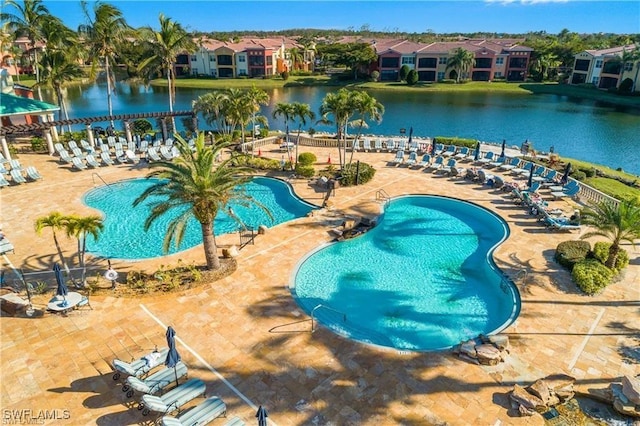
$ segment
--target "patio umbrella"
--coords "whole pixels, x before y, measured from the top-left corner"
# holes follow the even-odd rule
[[[506,141],[504,138],[502,143],[501,150],[500,158],[503,159],[505,158],[505,153]]]
[[[63,296],[63,307],[66,303],[66,295],[68,294],[68,290],[59,264],[55,262],[53,269],[57,283],[56,295]]]
[[[408,144],[410,145],[412,141],[413,128],[411,126],[410,128],[408,140]]]
[[[533,182],[533,178],[535,166],[532,164],[530,171],[530,173],[528,179],[528,187],[531,188]]]
[[[560,181],[561,185],[566,185],[568,182],[568,178],[571,171],[571,163],[568,163],[565,168],[564,174],[563,175]]]
[[[176,383],[176,387],[178,384],[178,379],[177,375],[176,366],[181,360],[181,358],[176,348],[175,343],[175,331],[170,325],[167,329],[166,334],[167,342],[169,349],[165,362],[165,366],[170,368],[174,368],[175,377]]]
[[[261,426],[266,426],[267,424],[267,419],[268,415],[267,411],[264,407],[260,405],[255,416],[258,420],[258,425]]]
[[[435,155],[436,147],[436,138],[433,138],[432,141],[431,151],[431,155],[433,156]]]
[[[475,152],[474,157],[474,161],[478,161],[480,157],[480,151],[481,145],[480,141],[478,141]]]

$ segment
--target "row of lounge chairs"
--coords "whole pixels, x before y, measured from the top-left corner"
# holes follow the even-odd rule
[[[412,140],[411,142],[403,139],[399,140],[389,139],[384,140],[380,138],[373,139],[364,137],[361,142],[359,139],[354,139],[351,144],[350,149],[355,151],[376,152],[394,152],[399,150],[413,152],[417,152],[424,151],[431,143],[430,139],[424,140]]]
[[[130,399],[136,391],[143,394],[138,407],[144,416],[148,415],[152,412],[162,414],[161,424],[167,426],[205,425],[220,417],[226,417],[227,411],[226,405],[222,399],[216,396],[211,396],[196,406],[184,409],[186,405],[198,397],[206,395],[206,385],[201,379],[193,378],[168,390],[171,385],[186,377],[188,372],[187,366],[180,361],[175,367],[166,367],[158,368],[164,365],[168,352],[168,347],[147,354],[138,359],[128,362],[116,359],[111,363],[114,370],[113,379],[118,381],[122,376],[126,376],[122,389]],[[239,417],[233,417],[226,422],[224,426],[241,426],[245,424]]]
[[[37,170],[34,166],[28,166],[24,168],[17,159],[7,160],[5,158],[5,163],[0,165],[0,187],[4,187],[8,186],[12,183],[17,185],[42,179],[42,175]],[[8,164],[9,169],[5,168],[5,164]],[[6,179],[10,176],[10,180]]]

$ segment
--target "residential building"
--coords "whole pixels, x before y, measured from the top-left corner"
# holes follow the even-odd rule
[[[622,62],[622,58],[625,51],[630,52],[640,48],[640,45],[628,45],[598,50],[586,50],[575,55],[575,60],[569,81],[570,84],[591,84],[601,89],[618,88],[623,81],[628,78],[634,82],[633,87],[636,91],[640,91],[640,58],[633,62]]]

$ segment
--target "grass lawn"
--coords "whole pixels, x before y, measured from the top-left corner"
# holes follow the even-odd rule
[[[602,177],[594,177],[590,178],[587,178],[582,182],[606,194],[618,199],[634,198],[640,202],[640,188],[632,188],[614,179]]]

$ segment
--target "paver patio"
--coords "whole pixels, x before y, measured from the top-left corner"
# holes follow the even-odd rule
[[[394,154],[358,153],[356,157],[377,167],[375,179],[364,186],[338,189],[327,210],[273,228],[240,251],[237,271],[227,278],[194,289],[134,299],[99,295],[92,298],[93,310],[74,311],[67,316],[48,314],[37,318],[1,317],[1,404],[4,420],[8,410],[54,410],[63,419],[46,419],[47,424],[135,425],[146,420],[137,409],[111,378],[110,361],[116,357],[128,360],[165,343],[165,326],[172,325],[177,332],[179,351],[190,369],[189,376],[205,380],[209,395],[218,395],[228,404],[228,416],[239,416],[252,425],[257,404],[269,410],[269,420],[278,425],[328,424],[343,425],[394,424],[543,424],[542,417],[513,418],[507,395],[514,383],[528,384],[548,374],[565,373],[576,377],[577,389],[602,388],[624,375],[640,373],[637,347],[640,342],[640,250],[626,245],[632,261],[623,278],[595,297],[582,296],[572,283],[569,274],[553,261],[553,250],[560,241],[579,238],[577,233],[550,233],[502,193],[467,182],[386,164]],[[496,263],[510,276],[525,268],[530,272],[526,285],[520,284],[522,311],[517,321],[506,330],[512,346],[508,361],[496,367],[483,367],[460,360],[449,352],[411,353],[373,347],[349,341],[322,328],[311,334],[309,318],[293,301],[287,286],[298,261],[311,250],[332,238],[327,231],[339,223],[343,214],[376,214],[379,208],[374,196],[380,188],[391,196],[420,193],[451,195],[477,203],[501,215],[509,224],[512,236],[495,251]],[[102,183],[91,171],[75,172],[46,155],[21,154],[21,164],[36,166],[45,179],[0,190],[3,230],[17,250],[6,257],[14,267],[29,270],[49,270],[57,257],[50,232],[36,237],[33,226],[35,219],[56,210],[66,213],[88,214],[93,211],[82,204],[81,194]],[[204,263],[201,246],[157,260],[114,264],[119,271],[173,265],[179,261]],[[95,170],[107,182],[145,175],[145,166],[120,165]],[[307,180],[292,180],[295,192],[318,205],[325,195],[308,186]],[[75,241],[61,237],[66,254],[74,253]],[[334,152],[329,149],[313,149],[321,162]],[[560,201],[557,206],[568,212],[575,207],[571,201]],[[237,235],[219,238],[222,244],[236,243]],[[281,153],[262,149],[263,153],[279,160]],[[3,260],[3,269],[10,275],[11,264]]]

